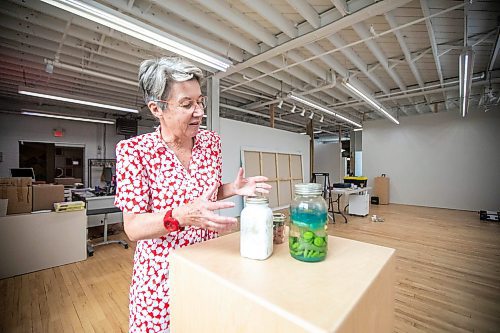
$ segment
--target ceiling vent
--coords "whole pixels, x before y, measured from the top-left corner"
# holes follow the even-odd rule
[[[125,135],[126,139],[137,135],[138,128],[138,124],[137,120],[133,119],[122,118],[118,118],[117,120],[116,118],[116,133],[119,135]]]

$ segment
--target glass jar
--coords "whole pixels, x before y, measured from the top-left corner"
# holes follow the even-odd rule
[[[267,259],[273,253],[273,214],[268,205],[268,198],[264,197],[248,197],[246,200],[246,207],[242,210],[240,218],[240,227],[241,231],[240,236],[240,253],[242,257],[259,260]]]
[[[284,231],[285,227],[285,223],[286,217],[284,214],[280,213],[276,213],[274,214],[273,215],[273,243],[276,244],[282,244],[284,241],[285,235]]]
[[[303,183],[294,185],[295,195],[290,207],[290,219],[289,248],[291,256],[298,260],[309,262],[316,262],[324,260],[326,257],[328,246],[327,223],[328,215],[326,202],[322,196],[323,188],[321,184],[313,183]]]

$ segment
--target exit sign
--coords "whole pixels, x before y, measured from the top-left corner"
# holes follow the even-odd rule
[[[53,133],[54,137],[63,137],[64,133],[65,132],[61,129],[57,129],[53,130]]]

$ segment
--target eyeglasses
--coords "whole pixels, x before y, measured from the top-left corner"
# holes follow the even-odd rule
[[[154,102],[162,102],[172,106],[177,107],[189,112],[193,112],[195,108],[196,105],[202,109],[205,110],[207,105],[207,96],[201,96],[198,100],[188,99],[186,99],[176,104],[169,102],[171,101],[165,100],[154,100]]]

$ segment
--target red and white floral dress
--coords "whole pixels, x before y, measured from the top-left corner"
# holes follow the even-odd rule
[[[195,137],[189,169],[185,168],[161,138],[160,127],[154,132],[138,136],[119,142],[116,148],[117,164],[116,168],[117,186],[115,205],[126,213],[144,213],[165,211],[190,202],[200,196],[215,183],[221,184],[222,167],[220,138],[216,133],[201,129]],[[134,257],[133,275],[130,289],[129,318],[129,332],[169,332],[170,315],[169,302],[168,257],[170,250],[217,237],[217,233],[200,228],[190,226],[181,231],[171,232],[160,238],[138,241]],[[217,199],[215,193],[212,200]]]

